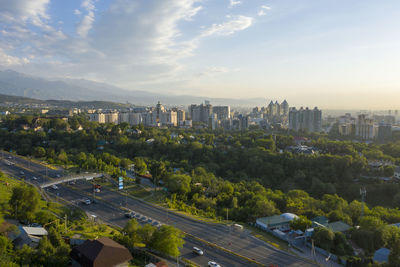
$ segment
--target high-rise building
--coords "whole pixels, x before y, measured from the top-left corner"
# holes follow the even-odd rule
[[[177,112],[177,120],[179,125],[179,122],[184,121],[186,118],[186,114],[184,110],[177,108],[172,108],[173,111]]]
[[[384,143],[391,140],[392,136],[392,125],[390,124],[388,124],[383,121],[379,124],[378,129],[377,138],[378,142],[383,143]]]
[[[161,118],[160,123],[163,125],[172,126],[176,126],[178,125],[177,112],[170,110],[169,110],[161,113]]]
[[[230,106],[214,106],[213,109],[213,113],[216,114],[217,114],[217,118],[220,120],[223,120],[230,119]]]
[[[305,109],[304,110],[302,106],[298,111],[296,108],[292,108],[289,112],[289,129],[292,130],[298,131],[300,130],[304,130],[310,132],[320,132],[321,130],[322,118],[322,111],[320,110],[316,107],[312,110],[308,108]]]
[[[358,119],[356,125],[356,137],[357,137],[363,140],[369,140],[374,138],[375,136],[375,129],[373,119],[367,118],[367,115],[365,114],[360,114],[359,116],[358,114]]]
[[[189,106],[189,113],[191,118],[193,122],[201,122],[208,123],[208,120],[210,116],[213,112],[213,106],[208,102],[210,101],[205,101],[205,104],[203,104],[197,105],[193,104]]]
[[[288,115],[289,111],[289,105],[287,101],[285,100],[281,103],[280,107],[281,115],[286,116]]]
[[[129,113],[125,112],[123,113],[119,113],[118,116],[118,121],[119,125],[121,123],[129,123]]]
[[[110,112],[112,113],[107,113],[103,114],[105,115],[105,123],[110,123],[117,124],[118,122],[118,112]]]
[[[218,127],[218,122],[219,122],[217,114],[213,113],[214,114],[210,115],[209,119],[209,123],[208,124],[210,129],[213,130],[217,129]]]
[[[100,123],[105,123],[105,114],[103,113],[91,113],[90,115],[89,113],[89,117],[90,121],[92,121]]]
[[[129,113],[129,124],[132,125],[137,125],[143,123],[143,121],[142,114],[140,113]]]

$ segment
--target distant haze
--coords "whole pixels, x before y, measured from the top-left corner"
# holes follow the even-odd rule
[[[56,81],[54,92],[48,95],[61,96],[67,83],[84,90],[71,93],[71,98],[108,96],[112,100],[121,99],[119,93],[113,94],[110,85],[125,90],[125,94],[145,97],[164,96],[167,103],[176,95],[178,104],[184,99],[179,96],[188,96],[190,101],[206,98],[221,99],[235,99],[233,105],[242,101],[248,105],[265,103],[267,99],[282,101],[286,98],[291,106],[304,106],[337,109],[400,109],[400,81],[398,71],[400,67],[400,0],[377,1],[373,0],[354,1],[344,0],[290,0],[282,1],[262,0],[246,1],[218,0],[212,1],[190,0],[90,0],[68,1],[42,0],[16,0],[12,1],[0,1],[0,70],[10,69],[23,73]],[[83,81],[77,87],[76,78],[108,84],[104,86]],[[10,86],[0,87],[1,94]],[[41,94],[35,88],[30,94]]]

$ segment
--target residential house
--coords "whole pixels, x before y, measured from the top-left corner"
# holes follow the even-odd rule
[[[116,266],[121,267],[129,265],[129,261],[132,260],[132,256],[127,248],[108,238],[104,237],[95,240],[87,240],[82,244],[73,248],[70,255],[72,260],[72,267],[107,267]]]

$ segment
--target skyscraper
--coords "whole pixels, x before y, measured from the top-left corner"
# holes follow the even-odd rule
[[[289,111],[289,105],[287,101],[285,100],[281,103],[280,107],[281,113],[281,115],[286,116],[288,115]]]

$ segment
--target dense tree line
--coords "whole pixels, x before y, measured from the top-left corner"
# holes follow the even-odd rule
[[[139,126],[133,128],[126,124],[119,125],[90,123],[81,117],[72,119],[68,122],[51,120],[43,122],[43,131],[23,130],[20,125],[29,124],[29,119],[8,117],[3,122],[3,127],[0,131],[0,142],[4,149],[16,151],[23,155],[29,155],[62,165],[75,166],[83,170],[96,170],[106,172],[116,177],[120,175],[133,163],[137,173],[143,175],[149,172],[156,185],[163,184],[170,194],[166,201],[170,207],[213,218],[221,218],[228,214],[231,219],[252,224],[257,218],[287,212],[302,216],[292,224],[294,228],[305,229],[314,217],[324,215],[332,222],[341,220],[354,227],[348,236],[317,228],[315,239],[318,244],[339,255],[349,255],[351,251],[346,239],[350,238],[369,255],[376,249],[382,246],[392,248],[391,262],[396,261],[400,245],[392,241],[398,234],[389,224],[400,222],[400,212],[397,208],[400,203],[399,184],[386,184],[380,181],[362,177],[391,176],[394,170],[393,164],[400,163],[400,143],[391,143],[382,145],[330,140],[327,135],[309,134],[309,144],[319,152],[310,155],[287,152],[286,147],[294,145],[294,137],[283,133],[273,135],[258,129],[240,132],[209,131],[205,129],[162,129]],[[361,204],[358,200],[360,185],[354,180],[362,180],[368,192],[367,201],[371,204],[365,208],[365,216],[361,218]],[[138,240],[151,244],[153,229],[133,230],[132,235],[141,236]],[[372,167],[367,161],[390,162],[379,168]],[[389,207],[375,206],[381,204]]]

